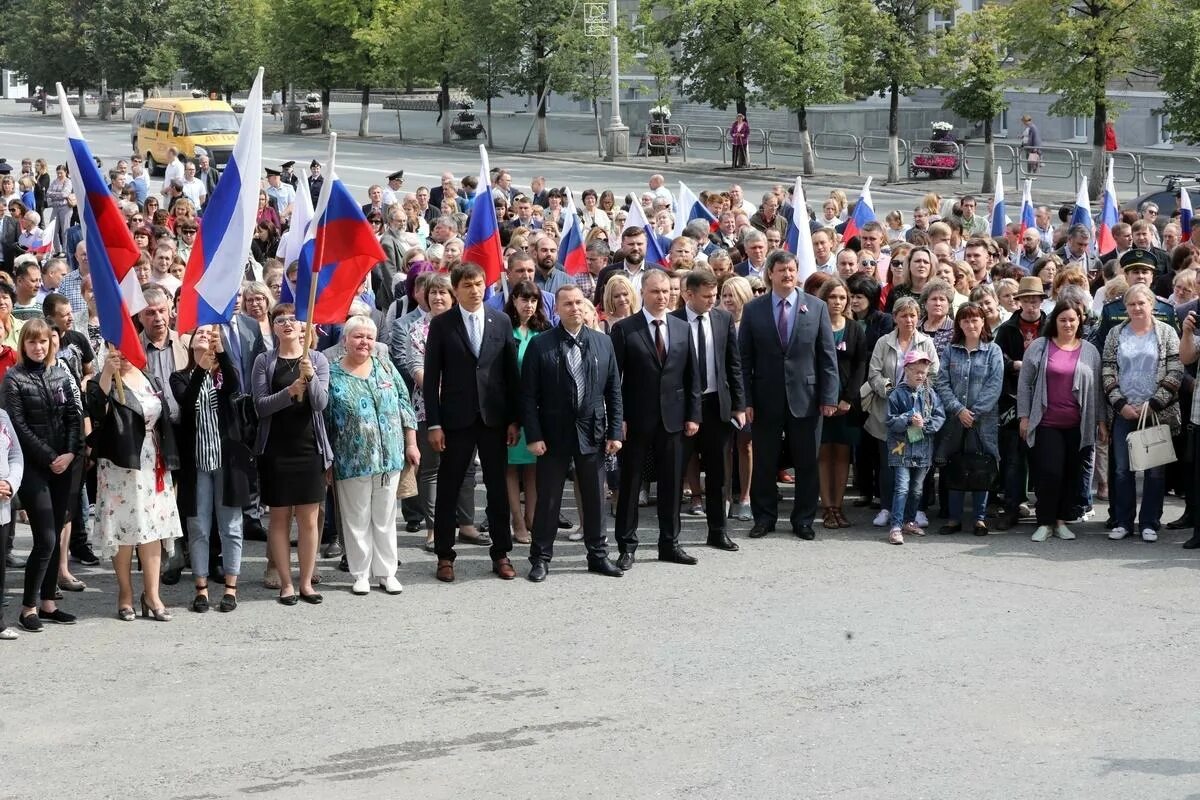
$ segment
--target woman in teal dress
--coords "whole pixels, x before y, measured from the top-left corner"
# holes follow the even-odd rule
[[[507,487],[512,518],[513,539],[520,544],[528,544],[531,540],[529,532],[532,526],[532,516],[536,501],[535,464],[536,458],[526,448],[525,434],[523,428],[518,442],[509,448],[508,455]],[[518,349],[518,368],[522,363],[525,352],[530,342],[537,334],[550,328],[541,290],[536,284],[530,281],[521,281],[511,288],[505,311],[510,318]],[[524,510],[520,501],[522,482],[525,490],[525,501]]]

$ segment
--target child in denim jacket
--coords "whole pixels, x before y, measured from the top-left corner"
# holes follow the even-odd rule
[[[924,531],[914,523],[921,498],[923,480],[932,463],[934,448],[934,435],[941,427],[945,419],[944,409],[937,395],[927,383],[930,360],[926,354],[913,349],[904,356],[904,380],[890,393],[886,418],[888,463],[894,474],[894,493],[892,498],[890,543],[900,545],[904,543],[903,534],[924,535]]]

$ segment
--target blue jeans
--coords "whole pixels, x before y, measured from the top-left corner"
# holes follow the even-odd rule
[[[1110,460],[1113,465],[1114,480],[1110,495],[1113,516],[1117,525],[1131,532],[1147,529],[1159,530],[1165,493],[1165,467],[1159,467],[1143,472],[1143,493],[1140,511],[1139,527],[1134,528],[1134,515],[1137,498],[1136,493],[1135,475],[1130,469],[1126,440],[1128,435],[1136,429],[1137,422],[1128,420],[1118,415],[1114,418],[1110,448]]]
[[[1092,486],[1095,468],[1095,446],[1086,449],[1086,453],[1081,451],[1080,455],[1083,459],[1082,468],[1080,472],[1079,501],[1081,505],[1081,513],[1092,508],[1093,502]]]
[[[949,495],[949,518],[951,523],[961,522],[965,499],[965,492],[950,490]],[[984,521],[986,517],[986,509],[988,497],[988,491],[970,493],[972,497],[971,510],[973,521]]]
[[[891,527],[900,527],[904,524],[915,521],[915,516],[919,507],[922,495],[924,478],[929,470],[929,466],[917,467],[896,466],[890,468],[893,475],[894,487],[891,512]]]
[[[210,532],[215,512],[222,549],[222,564],[225,575],[236,578],[239,574],[243,548],[242,511],[240,507],[227,506],[223,504],[223,471],[219,469],[214,471],[196,470],[196,515],[187,519],[193,575],[198,578],[208,578]]]

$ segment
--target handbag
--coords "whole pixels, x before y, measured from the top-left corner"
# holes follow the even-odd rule
[[[416,468],[411,464],[406,464],[401,473],[397,488],[396,496],[400,499],[406,499],[418,495],[418,490],[416,476]]]
[[[1154,425],[1147,425],[1147,417],[1149,410],[1149,404],[1145,402],[1139,417],[1138,428],[1126,436],[1126,444],[1131,471],[1145,471],[1177,461],[1172,439],[1170,426],[1158,421],[1157,413],[1154,414]]]
[[[968,492],[982,492],[991,490],[998,472],[998,463],[996,457],[983,451],[982,439],[977,428],[963,429],[963,436],[958,451],[951,455],[942,469],[941,473],[948,488],[953,491]],[[965,450],[968,431],[975,436],[976,449],[973,453]]]

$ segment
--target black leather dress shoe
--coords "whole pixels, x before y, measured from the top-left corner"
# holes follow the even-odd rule
[[[1179,530],[1194,527],[1191,518],[1186,515],[1184,515],[1173,521],[1167,523],[1166,527],[1170,530]]]
[[[755,524],[748,534],[750,538],[755,538],[755,539],[764,537],[773,530],[772,526],[759,524]]]
[[[564,516],[560,515],[557,525],[558,529],[562,530],[566,530],[575,527],[573,523]]]
[[[804,524],[793,527],[793,533],[802,540],[811,541],[815,539],[815,532],[811,525]]]
[[[322,557],[328,559],[341,557],[344,551],[340,543],[335,538],[335,540],[325,545],[322,550]]]
[[[411,533],[415,533],[421,530],[422,524],[421,520],[407,522],[405,528],[406,532]]]
[[[664,562],[686,565],[694,565],[698,563],[696,558],[688,554],[681,547],[676,547],[672,549],[660,551],[658,556],[658,560]]]
[[[1185,549],[1200,549],[1200,535],[1194,535],[1181,546]]]
[[[243,514],[243,539],[246,541],[259,541],[263,542],[267,541],[267,535],[260,519]]]
[[[633,552],[626,552],[620,554],[616,564],[619,569],[623,571],[627,571],[632,568],[635,562],[635,557]]]
[[[179,583],[182,572],[182,567],[174,567],[166,570],[161,577],[161,584],[169,586],[173,586]]]
[[[590,561],[588,564],[588,571],[602,575],[612,577],[622,577],[624,573],[621,568],[607,558],[599,561]]]
[[[548,573],[548,566],[545,561],[538,561],[533,563],[527,576],[528,580],[535,583],[544,581]]]
[[[711,547],[722,550],[729,551],[735,551],[739,550],[739,546],[729,538],[729,536],[723,531],[710,531],[708,535],[707,544]]]

